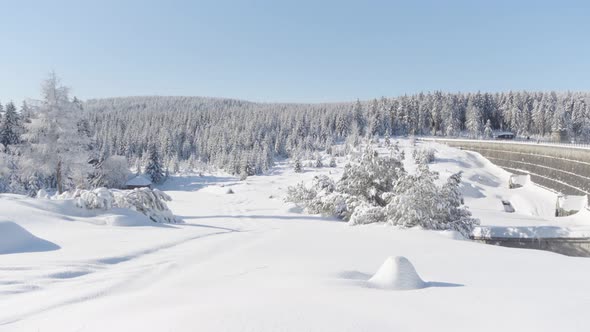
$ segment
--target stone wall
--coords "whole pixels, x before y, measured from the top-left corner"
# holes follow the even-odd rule
[[[443,139],[434,139],[435,141],[463,149],[477,152],[495,164],[515,174],[522,174],[529,173],[533,182],[540,185],[565,194],[576,195],[590,194],[590,149],[572,147],[497,141],[478,141]]]

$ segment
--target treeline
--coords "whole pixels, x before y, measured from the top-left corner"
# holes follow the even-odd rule
[[[190,97],[136,97],[90,100],[83,103],[102,155],[123,154],[131,160],[142,159],[151,144],[155,145],[171,169],[183,161],[208,163],[233,173],[257,174],[270,167],[274,157],[287,157],[319,149],[329,149],[333,143],[347,140],[353,144],[361,137],[379,135],[425,135],[487,137],[493,130],[510,130],[522,136],[547,137],[554,130],[565,129],[571,138],[579,142],[590,142],[590,93],[531,93],[527,92],[455,94],[435,92],[392,98],[383,98],[365,102],[329,104],[277,104],[255,103],[225,99]]]
[[[121,185],[125,178],[124,168],[146,173],[157,182],[167,173],[206,167],[220,168],[243,177],[261,173],[270,168],[276,158],[294,157],[311,158],[314,150],[332,151],[333,144],[342,143],[348,149],[367,137],[410,135],[470,136],[475,137],[490,136],[492,130],[511,130],[522,136],[549,136],[553,130],[565,130],[571,139],[581,142],[590,142],[590,93],[523,92],[454,94],[438,92],[345,103],[307,104],[256,103],[236,100],[194,97],[132,97],[89,100],[84,102],[70,96],[54,75],[44,82],[41,100],[22,104],[19,111],[11,102],[0,108],[0,191],[35,193],[39,188],[55,188],[61,191],[73,188]]]

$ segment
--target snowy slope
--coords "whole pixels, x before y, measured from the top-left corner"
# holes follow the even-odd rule
[[[228,176],[188,176],[173,179],[162,188],[175,199],[169,205],[187,224],[166,226],[150,223],[134,227],[115,226],[105,221],[109,217],[99,213],[79,210],[65,202],[34,200],[12,195],[0,196],[1,219],[15,223],[38,238],[59,246],[58,250],[0,254],[0,331],[433,331],[553,331],[558,330],[583,331],[590,323],[587,309],[590,304],[590,259],[568,257],[548,252],[505,248],[459,240],[451,233],[399,229],[376,224],[352,227],[329,218],[303,214],[293,205],[282,202],[286,187],[321,173],[336,176],[341,171],[328,168],[307,170],[301,174],[294,173],[288,164],[280,164],[270,175],[251,177],[242,182]],[[467,203],[484,224],[532,226],[559,222],[545,216],[538,203],[531,203],[523,213],[508,214],[490,203],[512,193],[507,189],[507,173],[494,167],[477,155],[437,145],[439,160],[433,165],[443,176],[462,168],[465,172]],[[369,280],[390,256],[404,256],[411,262],[426,287],[403,291],[370,287]],[[381,274],[386,281],[397,271],[408,271],[394,266]],[[579,217],[563,219],[576,226],[582,222]],[[528,189],[544,197],[536,188],[525,188],[520,195],[526,197]],[[225,194],[230,187],[236,194]]]

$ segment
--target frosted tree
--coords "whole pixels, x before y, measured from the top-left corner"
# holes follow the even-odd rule
[[[457,231],[468,237],[475,226],[479,225],[479,220],[471,217],[471,212],[464,205],[464,200],[460,188],[461,179],[462,173],[460,172],[451,175],[441,189],[442,205],[439,206],[439,210],[441,214],[439,223],[442,223],[436,227],[442,229],[449,229]]]
[[[394,194],[386,209],[386,214],[389,223],[406,227],[422,226],[429,229],[435,223],[436,209],[437,202],[439,201],[438,192],[435,182],[438,177],[438,174],[429,170],[426,163],[419,163],[416,174],[403,174],[396,182],[394,188]]]
[[[9,145],[19,144],[21,140],[22,127],[18,113],[16,112],[16,108],[12,102],[11,102],[6,105],[6,107],[4,115],[0,121],[0,144],[4,145],[4,150],[7,151]]]
[[[66,189],[77,186],[83,187],[91,168],[88,163],[90,138],[78,132],[78,123],[82,116],[81,112],[69,99],[68,94],[69,90],[61,84],[55,73],[51,73],[47,79],[41,83],[42,99],[39,104],[34,110],[31,122],[26,125],[28,131],[24,137],[30,144],[29,149],[24,154],[25,175],[39,175],[48,179],[50,183],[54,184],[59,194]]]
[[[322,168],[323,166],[323,164],[321,156],[318,154],[316,158],[314,166],[317,168]]]
[[[330,159],[329,166],[329,167],[333,167],[331,168],[337,167],[337,165],[335,157],[333,157]]]
[[[491,123],[492,122],[488,119],[486,122],[484,129],[484,138],[488,139],[492,139],[493,137],[493,133]]]
[[[102,161],[97,164],[95,174],[91,181],[92,186],[96,188],[100,187],[115,188],[123,188],[130,174],[127,159],[123,156],[112,155],[108,157],[103,161]]]
[[[353,108],[353,120],[354,120],[353,124],[356,124],[358,132],[360,136],[364,135],[366,127],[366,122],[367,122],[366,118],[364,114],[363,107],[360,101],[358,100],[357,100]]]
[[[376,206],[385,206],[386,203],[383,197],[384,193],[392,191],[394,183],[403,172],[403,167],[400,161],[394,158],[385,156],[380,157],[377,152],[368,147],[358,161],[354,161],[345,166],[344,172],[342,177],[338,184],[338,190],[345,194],[357,197],[369,204]]]
[[[156,184],[161,183],[164,179],[164,172],[160,156],[157,149],[155,145],[151,145],[148,152],[148,157],[147,164],[145,168],[144,173],[150,178],[152,182]]]
[[[294,171],[297,173],[302,173],[303,171],[303,167],[301,161],[299,157],[297,157],[294,164]]]
[[[480,110],[476,105],[470,104],[467,109],[466,114],[466,121],[465,126],[468,131],[471,138],[478,138],[481,134],[482,115]]]
[[[29,123],[32,116],[32,110],[25,101],[23,101],[20,111],[20,116],[23,123]]]

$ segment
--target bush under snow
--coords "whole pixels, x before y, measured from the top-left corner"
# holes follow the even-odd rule
[[[434,155],[433,149],[417,153],[418,166],[415,174],[409,174],[405,171],[401,162],[396,155],[382,157],[369,148],[361,157],[346,166],[341,180],[336,183],[326,175],[316,176],[309,187],[302,183],[288,189],[286,200],[303,206],[308,213],[337,216],[353,225],[382,222],[403,227],[413,227],[418,226],[426,229],[458,231],[465,236],[469,235],[475,225],[480,224],[477,219],[471,218],[471,214],[463,204],[463,200],[459,187],[461,180],[460,172],[451,176],[443,186],[437,185],[438,174],[430,170],[427,165],[430,155]]]
[[[53,198],[62,200],[71,199],[75,200],[76,206],[87,209],[101,209],[108,210],[114,208],[126,208],[136,211],[145,215],[154,222],[163,223],[178,223],[182,222],[180,219],[176,218],[168,207],[166,202],[171,200],[170,196],[157,189],[143,188],[138,188],[131,190],[116,190],[104,188],[98,188],[93,190],[78,190],[66,192]]]

